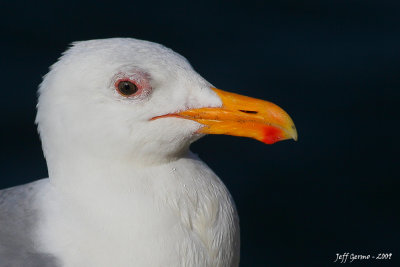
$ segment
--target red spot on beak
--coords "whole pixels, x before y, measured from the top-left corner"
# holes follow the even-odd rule
[[[279,128],[272,126],[265,126],[263,130],[263,138],[261,141],[267,144],[273,144],[281,140],[284,135],[282,130]]]

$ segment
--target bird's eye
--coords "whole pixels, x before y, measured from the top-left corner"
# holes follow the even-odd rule
[[[129,81],[120,81],[117,86],[117,91],[122,95],[128,97],[133,95],[138,91],[138,87],[133,83]]]

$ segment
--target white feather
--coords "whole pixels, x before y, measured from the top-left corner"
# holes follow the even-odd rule
[[[221,181],[204,163],[189,152],[189,144],[202,136],[194,133],[201,126],[193,121],[171,118],[148,121],[153,117],[189,108],[204,107],[217,107],[222,105],[220,98],[210,89],[211,85],[194,71],[186,59],[169,49],[154,43],[132,39],[116,38],[75,43],[51,68],[40,87],[37,121],[51,181],[42,188],[40,203],[42,220],[36,232],[41,251],[56,255],[65,266],[228,266],[239,266],[239,232],[238,219],[234,205],[229,193]],[[138,98],[128,99],[116,94],[113,79],[121,73],[132,75],[139,71],[148,73],[152,91]]]

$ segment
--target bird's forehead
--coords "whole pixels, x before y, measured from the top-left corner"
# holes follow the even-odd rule
[[[69,70],[61,72],[69,74],[68,80],[81,82],[91,80],[93,84],[109,84],[113,83],[112,79],[123,72],[129,75],[136,71],[147,74],[153,85],[174,86],[196,87],[202,87],[210,85],[191,67],[189,62],[182,56],[168,48],[156,43],[127,38],[111,38],[113,39],[93,40],[74,43],[70,49],[66,51],[60,61],[53,66],[54,70],[65,67]],[[61,73],[59,70],[54,72]]]
[[[110,39],[86,41],[74,43],[70,50],[65,53],[65,58],[75,58],[81,62],[86,61],[87,64],[106,64],[116,66],[127,66],[131,65],[145,69],[157,71],[174,69],[175,70],[191,70],[191,66],[185,58],[170,49],[155,43],[133,39],[123,38],[113,38]]]

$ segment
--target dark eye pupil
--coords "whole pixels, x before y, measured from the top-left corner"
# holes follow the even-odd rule
[[[118,84],[118,89],[120,93],[126,96],[132,95],[137,92],[138,88],[137,87],[134,83],[127,81],[123,81]]]

